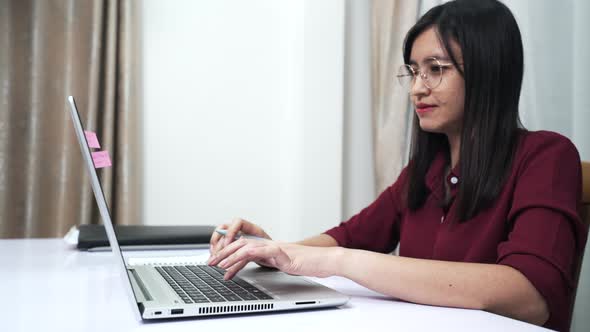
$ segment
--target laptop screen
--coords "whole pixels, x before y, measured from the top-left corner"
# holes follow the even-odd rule
[[[131,282],[130,276],[128,274],[125,262],[116,237],[110,214],[98,176],[95,168],[110,165],[110,159],[104,153],[92,154],[91,148],[94,144],[92,136],[87,137],[73,96],[68,97],[69,108],[77,139],[91,179],[91,184],[109,242],[110,246],[118,264],[124,287],[127,288],[128,297],[132,303],[137,318],[141,319],[139,309],[134,299],[136,299]]]

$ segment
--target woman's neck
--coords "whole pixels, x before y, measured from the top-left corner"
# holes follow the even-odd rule
[[[461,136],[460,134],[456,134],[452,135],[447,135],[447,136],[449,143],[450,150],[451,164],[451,169],[455,168],[459,160],[460,152],[461,140]]]

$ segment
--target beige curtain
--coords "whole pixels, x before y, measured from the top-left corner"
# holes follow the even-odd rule
[[[402,48],[405,35],[416,21],[420,1],[410,0],[372,0],[372,53],[371,57],[372,85],[373,137],[375,161],[376,190],[378,194],[396,180],[404,165],[408,152],[411,115],[408,111],[409,107],[409,101],[408,94],[399,85],[395,77],[398,68],[403,62]]]
[[[63,236],[72,225],[98,223],[100,219],[89,184],[89,180],[66,106],[66,96],[75,95],[85,129],[97,132],[102,148],[108,150],[113,160],[113,167],[100,170],[99,175],[115,223],[137,223],[140,219],[140,182],[141,176],[139,140],[141,124],[139,114],[139,52],[137,10],[138,3],[128,0],[113,1],[97,0],[0,0],[0,237],[6,238]]]

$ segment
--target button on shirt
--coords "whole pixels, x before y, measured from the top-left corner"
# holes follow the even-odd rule
[[[403,205],[405,194],[402,189],[408,180],[407,168],[403,170],[395,183],[388,188],[369,206],[347,221],[327,231],[341,246],[385,253],[390,252],[400,243],[400,256],[427,259],[450,261],[504,264],[517,269],[529,280],[544,298],[550,311],[550,317],[544,326],[559,330],[567,330],[569,326],[576,268],[586,242],[587,230],[578,215],[578,205],[581,199],[581,169],[579,155],[573,144],[566,137],[548,131],[530,132],[522,130],[519,135],[520,141],[505,184],[492,206],[482,211],[470,220],[460,223],[453,220],[456,194],[461,180],[460,170],[455,167],[445,179],[446,156],[442,153],[438,154],[426,175],[426,184],[430,192],[423,206],[414,212]],[[446,213],[441,206],[445,191],[443,180],[447,181],[451,196],[451,203]]]

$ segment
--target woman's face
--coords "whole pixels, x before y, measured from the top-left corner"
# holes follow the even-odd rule
[[[442,65],[442,79],[439,84],[431,89],[426,85],[422,77],[416,77],[410,91],[411,99],[415,107],[421,129],[425,131],[446,134],[447,136],[460,135],[464,110],[465,88],[464,80],[460,73],[452,64],[451,59],[438,38],[434,28],[429,28],[420,34],[415,40],[412,47],[410,58],[410,65],[424,73],[428,72],[428,68],[432,68],[433,62],[432,58],[438,59],[438,63]],[[455,42],[451,42],[452,51],[458,63],[462,65],[462,55],[459,47]],[[427,85],[434,86],[430,79]]]

